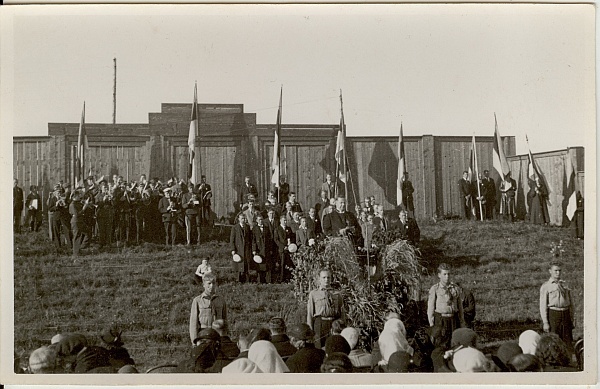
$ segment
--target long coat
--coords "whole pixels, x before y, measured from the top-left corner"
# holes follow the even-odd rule
[[[235,253],[241,256],[242,260],[241,262],[237,262],[233,261],[233,270],[239,273],[245,273],[250,269],[255,269],[254,262],[252,259],[252,233],[248,225],[246,224],[242,227],[239,223],[232,227],[230,238],[230,243],[231,251],[235,251]]]
[[[263,228],[262,232],[258,225],[254,226],[252,233],[253,237],[252,244],[252,251],[255,252],[263,258],[263,263],[257,266],[259,270],[264,271],[268,271],[272,268],[274,245],[272,234],[268,225],[263,222]]]

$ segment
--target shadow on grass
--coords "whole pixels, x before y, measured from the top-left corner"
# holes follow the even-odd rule
[[[442,263],[446,263],[452,266],[453,268],[468,267],[474,268],[489,263],[495,263],[508,264],[513,263],[515,259],[503,257],[496,257],[492,256],[488,253],[483,254],[465,255],[447,255],[444,249],[447,234],[444,232],[441,236],[434,238],[428,238],[422,239],[418,247],[421,253],[421,263],[425,268],[428,274],[436,274],[438,266]]]

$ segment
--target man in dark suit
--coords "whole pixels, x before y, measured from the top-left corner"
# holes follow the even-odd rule
[[[274,240],[278,251],[278,257],[276,261],[274,269],[277,274],[276,278],[281,282],[284,282],[289,274],[289,270],[285,269],[286,266],[293,266],[288,250],[288,246],[291,242],[293,237],[295,237],[290,227],[287,226],[286,217],[281,215],[280,219],[280,223],[275,230]]]
[[[472,198],[471,183],[468,178],[468,172],[464,170],[463,177],[458,181],[459,189],[459,193],[461,197],[462,207],[463,205],[463,210],[462,219],[466,220],[470,219],[472,210]]]
[[[258,198],[258,192],[256,187],[254,184],[250,183],[250,178],[249,176],[245,176],[244,180],[245,180],[244,184],[241,186],[240,193],[240,199],[239,205],[240,203],[240,209],[243,209],[243,205],[247,202],[248,198],[248,195],[253,195],[256,201]]]
[[[404,171],[404,175],[402,178],[402,203],[405,209],[408,213],[409,217],[414,218],[414,199],[413,195],[414,191],[414,187],[409,179],[409,173]]]
[[[383,231],[387,231],[391,228],[390,223],[388,219],[384,214],[384,209],[383,205],[376,205],[378,204],[374,205],[375,213],[373,220],[373,222],[377,227]]]
[[[300,219],[300,225],[296,232],[296,244],[299,246],[308,245],[310,239],[316,239],[314,232],[307,227],[307,217],[303,216]]]
[[[22,212],[24,205],[24,197],[23,190],[18,185],[18,180],[14,178],[13,185],[13,229],[15,233],[21,233],[21,218]]]
[[[487,212],[487,200],[486,202],[487,194],[487,188],[482,179],[481,173],[477,180],[472,183],[472,194],[474,213],[476,220],[482,220],[481,214],[483,213],[484,219]]]
[[[289,201],[292,207],[292,211],[302,213],[303,211],[301,206],[299,202],[297,202],[296,193],[294,192],[290,192],[289,195]]]
[[[315,206],[315,209],[319,218],[321,219],[322,217],[322,212],[329,204],[329,199],[327,196],[327,191],[323,190],[322,189],[320,196],[321,196]]]
[[[208,225],[210,220],[211,208],[212,190],[210,185],[206,181],[206,176],[202,174],[201,178],[201,182],[198,186],[197,190],[199,197],[201,208],[200,213],[201,223],[204,225]]]
[[[309,210],[309,214],[307,220],[307,228],[313,232],[315,236],[315,237],[319,237],[322,233],[322,229],[321,222],[318,216],[315,208],[310,208]]]
[[[286,182],[286,178],[284,175],[280,175],[280,183],[278,188],[277,189],[277,195],[278,203],[280,204],[284,204],[289,201],[290,188],[288,183]]]
[[[358,223],[353,215],[349,212],[345,211],[346,199],[342,197],[338,197],[336,200],[336,208],[332,213],[325,215],[323,222],[323,229],[325,234],[330,237],[341,236],[352,236],[355,234],[360,234]]]
[[[278,353],[282,358],[285,361],[298,350],[290,343],[289,338],[286,333],[286,325],[284,319],[278,317],[274,317],[269,320],[268,325],[271,332],[271,341],[275,347]]]
[[[248,271],[250,267],[255,268],[251,266],[252,258],[252,233],[246,222],[246,216],[241,212],[238,216],[238,223],[234,226],[232,228],[230,236],[230,243],[232,255],[238,254],[241,258],[240,262],[233,261],[233,268],[234,272],[238,273],[238,282],[244,282],[248,281]]]
[[[482,180],[486,188],[486,193],[485,198],[486,202],[485,219],[492,220],[494,216],[495,207],[497,202],[496,199],[496,186],[494,181],[489,175],[489,171],[484,169],[484,176]]]
[[[335,182],[332,181],[332,177],[331,174],[327,174],[325,182],[322,184],[321,191],[325,191],[326,197],[328,198],[332,198],[335,194]]]
[[[253,255],[259,255],[262,259],[262,263],[257,264],[258,272],[258,283],[266,283],[271,281],[271,273],[273,258],[273,248],[274,244],[273,239],[273,235],[268,225],[264,223],[264,219],[262,215],[258,215],[256,218],[256,224],[252,231],[253,235],[252,246]]]
[[[396,226],[396,228],[400,230],[401,234],[401,238],[406,240],[414,246],[419,242],[420,238],[420,230],[415,220],[408,218],[408,212],[405,210],[401,210],[399,214],[399,220]]]

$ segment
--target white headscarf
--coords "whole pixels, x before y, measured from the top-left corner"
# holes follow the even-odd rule
[[[286,364],[279,355],[275,347],[271,342],[264,340],[260,340],[253,343],[250,348],[248,354],[248,358],[253,362],[265,373],[285,373],[290,371]]]
[[[532,330],[527,330],[522,333],[519,337],[519,341],[518,343],[522,350],[523,350],[523,354],[528,354],[535,355],[538,344],[540,337],[538,333]]]
[[[384,364],[388,362],[390,356],[397,351],[404,351],[412,356],[414,352],[413,348],[410,347],[406,339],[406,331],[403,323],[400,319],[392,318],[385,323],[384,328],[378,339],[378,343]]]
[[[490,371],[490,363],[485,356],[485,355],[478,350],[471,347],[467,347],[457,351],[453,357],[453,363],[455,368],[458,373],[473,372],[486,372]]]
[[[355,348],[358,342],[359,337],[359,333],[358,330],[352,327],[347,327],[342,330],[341,335],[343,337],[344,337],[350,346],[351,350]]]
[[[262,370],[253,362],[247,358],[240,358],[233,361],[222,369],[222,373],[262,373]]]

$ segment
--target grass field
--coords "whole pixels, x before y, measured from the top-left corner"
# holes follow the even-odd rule
[[[202,257],[210,257],[212,266],[220,278],[219,293],[227,300],[232,337],[263,324],[274,315],[284,316],[288,322],[305,321],[305,307],[294,300],[291,285],[236,284],[229,265],[230,253],[226,242],[216,239],[191,249],[184,246],[166,249],[161,246],[146,244],[108,253],[84,255],[75,262],[66,252],[57,255],[47,236],[47,228],[37,233],[27,233],[15,236],[14,275],[14,304],[15,348],[17,355],[26,356],[37,347],[49,343],[52,336],[61,332],[80,332],[96,341],[98,332],[115,321],[123,328],[125,345],[141,370],[163,363],[175,362],[186,357],[190,346],[188,331],[189,312],[192,299],[202,291],[193,281],[193,274]],[[448,262],[454,267],[455,280],[473,291],[477,302],[476,329],[483,347],[490,350],[501,341],[515,338],[523,329],[541,329],[538,309],[539,287],[548,279],[547,264],[551,258],[552,244],[562,242],[563,277],[571,287],[575,303],[577,327],[574,332],[575,339],[582,335],[583,311],[583,275],[584,270],[583,241],[573,240],[565,229],[521,223],[444,221],[433,224],[422,225],[422,263],[428,271],[422,278],[422,300],[426,299],[429,287],[437,281],[435,271],[440,262]]]

